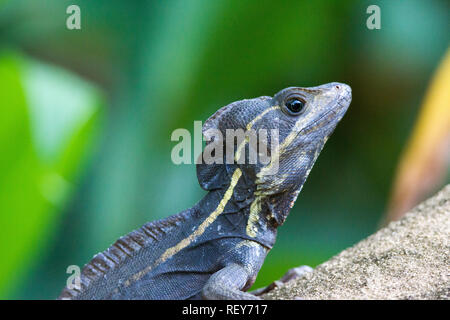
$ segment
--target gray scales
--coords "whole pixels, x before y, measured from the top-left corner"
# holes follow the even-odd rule
[[[180,213],[161,220],[147,223],[140,228],[120,238],[107,250],[96,255],[83,269],[81,275],[81,288],[64,288],[59,298],[64,299],[260,299],[259,295],[274,287],[278,282],[252,293],[246,292],[254,282],[267,254],[274,244],[278,227],[283,224],[324,144],[346,112],[351,100],[351,88],[347,85],[336,82],[310,88],[290,87],[282,90],[272,97],[265,96],[234,102],[220,109],[206,121],[203,127],[203,133],[210,143],[216,143],[215,139],[208,136],[211,129],[219,129],[225,138],[227,129],[259,130],[266,129],[268,133],[267,146],[271,151],[269,163],[257,162],[251,165],[247,158],[241,165],[239,160],[229,164],[197,164],[197,175],[200,186],[208,192],[196,205]],[[236,155],[242,152],[246,158],[249,153],[250,144],[245,141],[235,146]],[[285,281],[309,269],[297,268],[289,271],[280,281]],[[279,143],[271,150],[271,129],[278,129]],[[275,162],[279,165],[276,171],[270,169]]]

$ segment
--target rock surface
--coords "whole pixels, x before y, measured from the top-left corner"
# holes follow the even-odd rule
[[[391,223],[386,227],[332,258],[301,278],[295,279],[263,296],[266,299],[294,299],[299,297],[303,299],[450,299],[450,183],[436,195],[419,205],[404,216],[401,220]]]

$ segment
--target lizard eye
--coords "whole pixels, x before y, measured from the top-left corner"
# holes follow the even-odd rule
[[[298,115],[303,111],[306,104],[306,102],[302,99],[295,97],[296,98],[291,98],[286,101],[285,104],[285,105],[288,110],[289,114],[294,115]]]

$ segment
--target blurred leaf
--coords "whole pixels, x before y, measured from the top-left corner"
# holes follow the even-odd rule
[[[0,223],[2,230],[0,237],[0,252],[2,252],[2,262],[0,266],[0,296],[5,296],[10,292],[21,274],[29,268],[30,264],[43,247],[61,208],[73,188],[79,169],[93,135],[93,131],[99,108],[99,96],[91,87],[64,71],[32,61],[9,52],[0,54],[0,125],[0,146],[2,153],[0,164]]]
[[[392,194],[386,219],[386,223],[398,219],[406,212],[425,198],[442,184],[448,170],[450,150],[450,93],[449,89],[450,77],[450,49],[449,49],[439,67],[426,94],[420,113],[406,148],[400,160],[393,186]]]

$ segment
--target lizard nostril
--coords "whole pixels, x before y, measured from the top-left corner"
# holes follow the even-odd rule
[[[340,89],[340,86],[338,85],[334,86],[337,88],[335,89]]]

